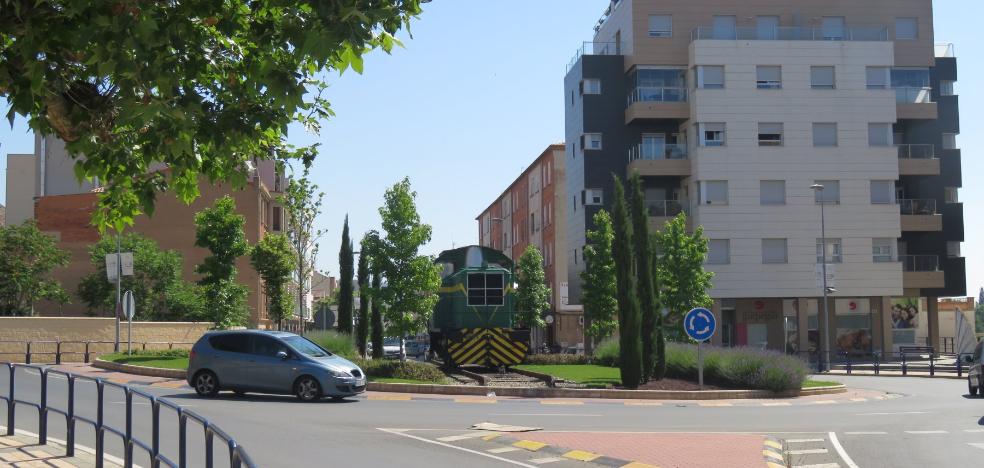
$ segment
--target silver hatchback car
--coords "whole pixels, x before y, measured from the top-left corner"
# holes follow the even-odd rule
[[[216,395],[221,390],[231,390],[239,394],[250,392],[277,394],[292,394],[303,401],[312,401],[327,397],[338,400],[364,392],[366,388],[366,375],[357,365],[328,351],[306,338],[292,333],[254,330],[208,332],[192,347],[186,379],[199,395],[209,397]]]

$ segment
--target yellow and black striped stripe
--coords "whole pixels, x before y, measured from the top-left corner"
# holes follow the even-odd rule
[[[448,349],[453,364],[460,365],[476,364],[494,366],[510,366],[522,363],[528,351],[528,345],[524,341],[511,339],[510,330],[502,328],[474,328],[461,330],[461,336],[456,338],[450,338]]]

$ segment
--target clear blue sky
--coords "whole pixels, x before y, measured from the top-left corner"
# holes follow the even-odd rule
[[[562,81],[566,65],[582,41],[591,39],[592,28],[609,1],[605,0],[497,0],[493,2],[438,0],[425,6],[425,12],[413,26],[413,38],[404,38],[406,48],[395,50],[392,57],[378,51],[367,58],[364,75],[350,73],[332,79],[328,96],[337,114],[316,138],[299,130],[292,132],[291,143],[322,142],[321,154],[314,166],[314,178],[327,194],[321,226],[328,231],[322,242],[319,266],[335,275],[342,220],[348,212],[354,237],[379,226],[378,210],[384,189],[408,175],[418,193],[418,207],[424,220],[434,227],[434,238],[426,253],[477,242],[476,216],[549,144],[563,141],[564,115]],[[964,186],[959,194],[964,204],[966,239],[962,249],[968,264],[968,291],[972,296],[984,282],[984,225],[974,222],[984,201],[984,188],[973,183],[984,163],[976,157],[974,149],[984,146],[984,137],[980,109],[984,109],[984,50],[976,46],[980,34],[963,1],[936,0],[936,41],[955,42],[960,73],[957,91],[960,96],[962,133],[957,140],[963,151]],[[22,121],[12,128],[0,123],[0,170],[5,170],[6,153],[33,152],[33,141]],[[0,194],[5,193],[5,177],[0,178]]]

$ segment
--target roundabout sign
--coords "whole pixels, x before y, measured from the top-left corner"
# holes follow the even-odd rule
[[[716,329],[716,321],[713,313],[709,310],[705,308],[694,308],[687,313],[684,318],[684,329],[687,335],[697,342],[698,377],[700,389],[703,390],[703,362],[701,350],[701,344],[712,337]]]

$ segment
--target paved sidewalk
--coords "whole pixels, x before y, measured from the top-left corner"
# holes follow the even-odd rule
[[[65,457],[65,447],[49,440],[49,445],[38,445],[36,437],[18,434],[13,436],[0,436],[0,467],[30,468],[39,467],[52,467],[59,468],[80,467],[87,468],[95,466],[95,457],[91,454],[77,448],[75,457]],[[104,466],[109,467],[120,466],[106,461]]]

